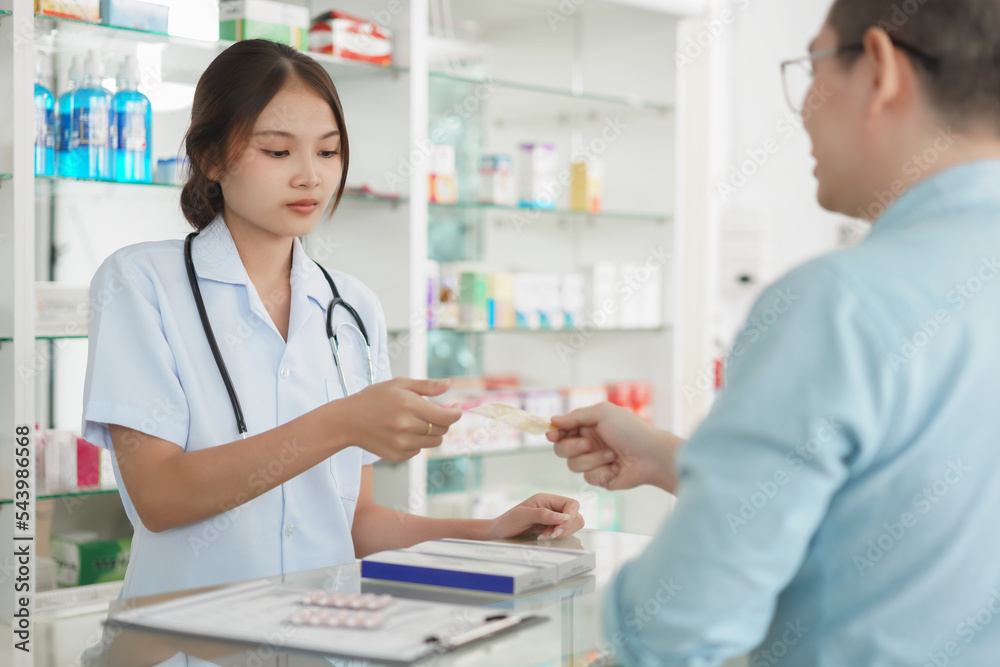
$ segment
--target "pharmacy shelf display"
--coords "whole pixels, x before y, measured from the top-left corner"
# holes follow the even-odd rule
[[[683,298],[701,299],[701,286],[688,282],[682,295],[675,261],[686,222],[676,206],[677,182],[697,170],[684,166],[675,137],[688,136],[673,55],[683,18],[608,0],[581,5],[564,17],[556,1],[499,3],[453,0],[445,23],[434,0],[412,0],[387,19],[394,36],[393,65],[386,68],[315,54],[339,87],[352,137],[351,187],[333,221],[323,221],[304,243],[317,260],[357,275],[381,297],[390,333],[390,359],[394,375],[483,377],[503,373],[519,376],[524,391],[589,390],[620,380],[654,379],[652,420],[665,428],[681,422],[677,360],[682,356]],[[0,126],[0,311],[0,423],[78,430],[87,343],[83,331],[56,333],[35,328],[36,282],[87,285],[100,262],[118,247],[152,239],[183,238],[187,230],[179,212],[176,155],[189,117],[194,85],[212,58],[231,44],[31,15],[29,0],[12,0],[13,14],[0,12],[0,85],[19,86],[0,93],[0,117],[14,120]],[[56,113],[74,60],[100,51],[108,85],[128,56],[140,64],[140,86],[152,109],[152,182],[143,184],[32,173],[32,116],[15,105],[33,81],[37,58]],[[620,522],[629,501],[587,490],[546,448],[519,443],[505,449],[462,449],[423,454],[405,464],[378,464],[379,503],[440,515],[488,515],[516,497],[541,488],[587,497],[593,526],[636,528]],[[459,303],[457,318],[441,320],[441,283],[471,273],[483,276],[537,274],[581,276],[584,304],[654,258],[658,318],[595,327],[576,303],[576,320],[558,330],[534,326],[534,315],[508,329],[463,319],[464,304],[481,314],[482,300]],[[526,173],[517,162],[523,144],[550,148],[560,189],[545,201],[521,200],[514,178]],[[0,433],[0,499],[13,498],[13,439]],[[114,490],[88,488],[53,496],[85,503],[114,500]],[[343,0],[335,8],[370,18],[371,6],[361,0]],[[81,512],[64,519],[85,528],[95,513]],[[310,16],[334,8],[329,0],[312,0]],[[538,186],[546,179],[541,171],[524,177]],[[12,508],[0,502],[0,516]]]

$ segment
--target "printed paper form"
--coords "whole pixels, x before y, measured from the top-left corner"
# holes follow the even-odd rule
[[[206,593],[143,608],[126,610],[112,616],[111,620],[119,623],[198,636],[216,638],[345,656],[404,663],[412,662],[435,652],[437,644],[426,642],[429,637],[445,638],[465,634],[482,626],[487,618],[497,615],[497,609],[456,605],[398,598],[384,611],[386,623],[377,630],[298,626],[287,623],[295,611],[302,608],[301,600],[315,589],[265,582],[260,582]]]

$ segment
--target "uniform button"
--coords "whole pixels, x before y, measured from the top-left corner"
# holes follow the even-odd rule
[[[279,372],[280,377],[283,379],[287,379],[290,375],[291,373],[289,368],[287,367],[282,367]]]
[[[292,536],[295,530],[295,526],[293,524],[289,524],[284,527],[284,532],[286,536]]]

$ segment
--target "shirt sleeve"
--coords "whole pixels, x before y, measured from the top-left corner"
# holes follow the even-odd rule
[[[647,550],[618,573],[605,601],[605,630],[624,665],[716,665],[753,649],[762,641],[773,617],[778,596],[799,570],[832,498],[853,471],[870,458],[872,448],[884,437],[884,415],[891,398],[885,374],[885,327],[849,286],[849,279],[819,261],[802,267],[765,292],[738,337],[731,355],[727,389],[678,457],[680,483],[676,508]]]
[[[108,424],[118,424],[185,447],[189,429],[189,407],[179,379],[174,356],[164,332],[163,321],[153,283],[130,259],[117,253],[104,262],[93,278],[90,291],[91,317],[89,332],[89,351],[84,390],[83,435],[90,442],[111,450],[112,446]]]
[[[377,347],[373,350],[375,366],[375,383],[384,382],[392,379],[388,342],[387,325],[383,309],[380,300],[375,296],[375,310],[377,314]],[[379,456],[364,450],[362,456],[362,465],[370,465],[380,460]]]

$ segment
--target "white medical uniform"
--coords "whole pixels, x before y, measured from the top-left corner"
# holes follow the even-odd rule
[[[164,439],[190,452],[240,440],[231,404],[205,335],[186,273],[182,240],[135,244],[117,251],[102,264],[91,284],[92,315],[83,412],[83,437],[112,450],[108,424],[118,424]],[[115,471],[124,506],[134,527],[131,555],[121,596],[129,597],[249,579],[352,562],[354,553],[351,531],[363,467],[378,457],[353,446],[250,501],[198,523],[153,533],[144,526],[129,498],[116,463]],[[293,248],[290,315],[287,342],[280,336],[247,274],[226,224],[220,216],[193,240],[192,254],[204,302],[222,355],[239,398],[250,437],[286,423],[344,394],[325,330],[325,313],[332,297],[328,282],[295,239]],[[378,298],[355,277],[330,271],[342,297],[358,311],[370,336],[377,382],[389,379],[385,320]],[[357,334],[344,328],[341,335],[341,352],[351,393],[366,385],[366,363]],[[267,466],[251,474],[249,487],[262,486],[299,455],[305,443],[289,442]],[[354,322],[347,310],[338,306],[333,323]]]

